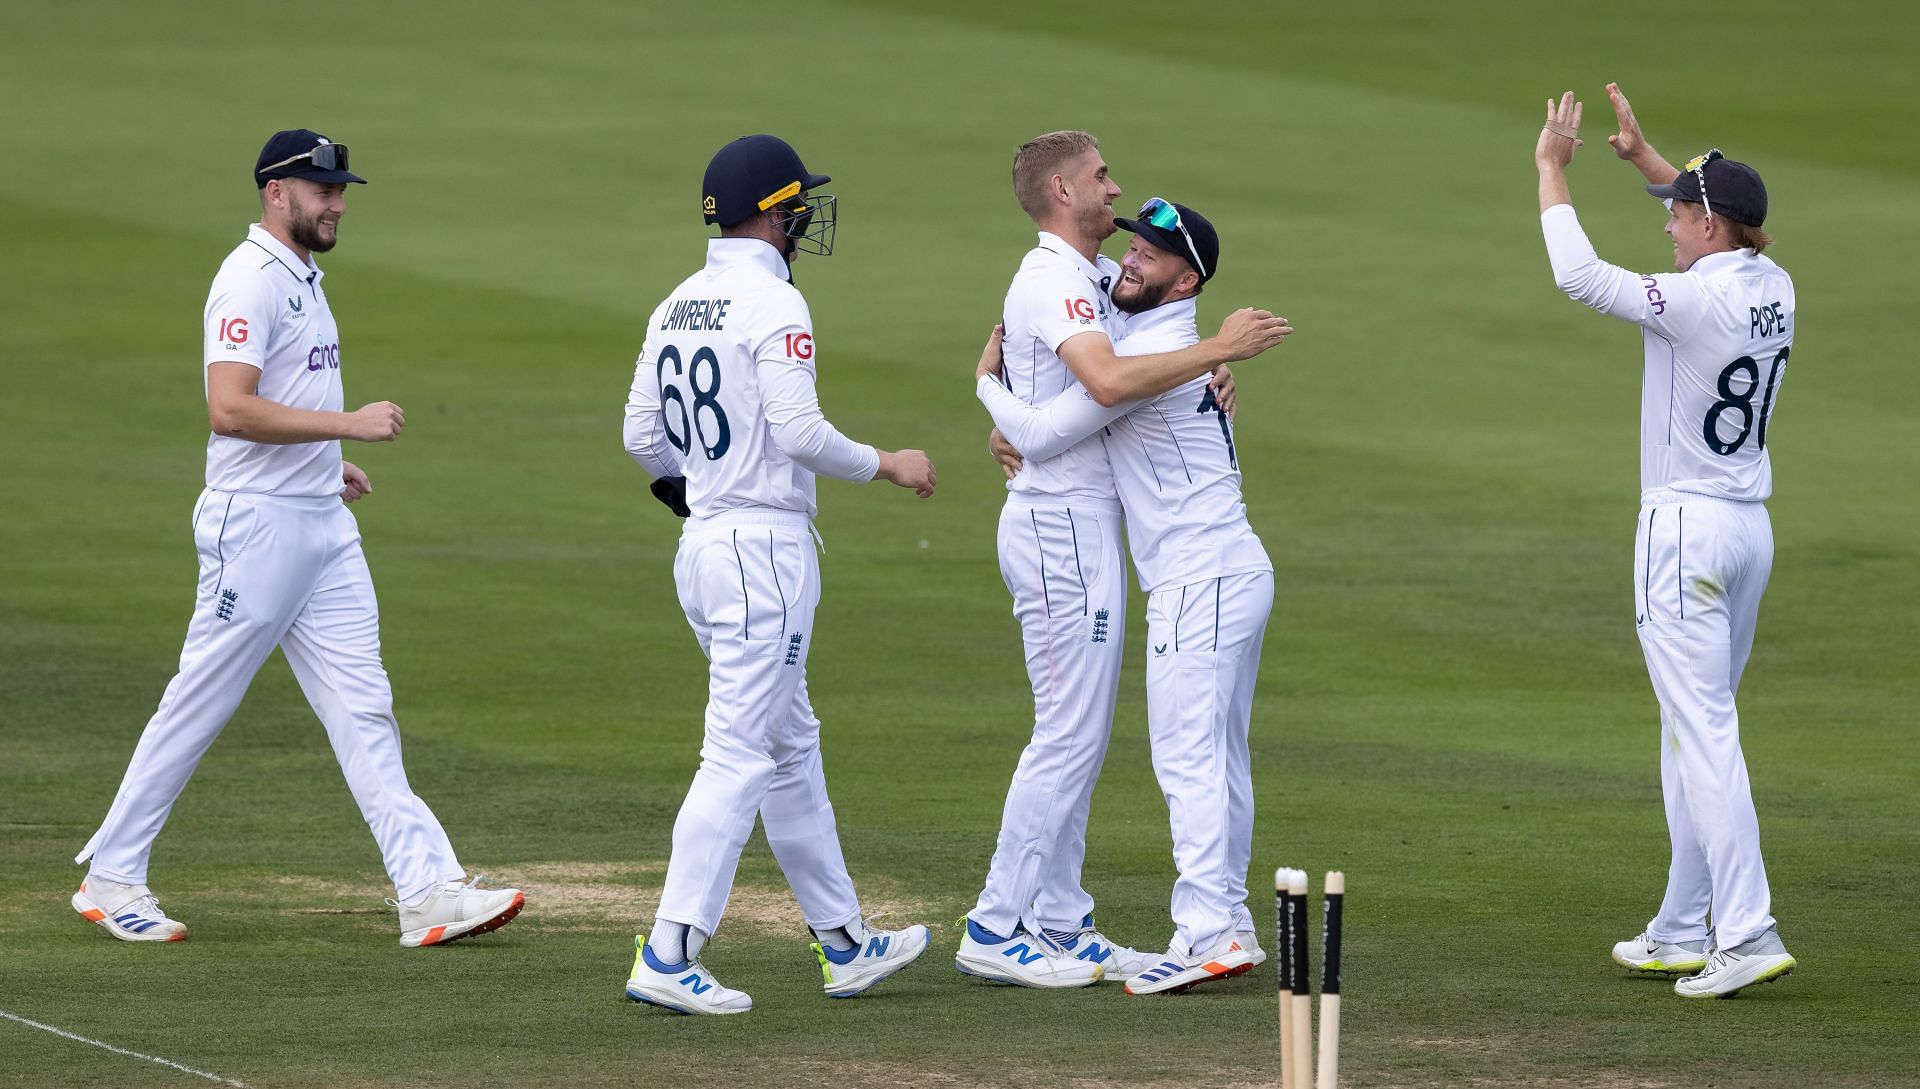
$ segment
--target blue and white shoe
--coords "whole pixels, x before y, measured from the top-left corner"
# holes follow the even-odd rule
[[[1096,961],[1075,959],[1073,954],[1052,941],[1020,930],[1007,938],[986,930],[970,919],[965,920],[965,935],[955,959],[955,968],[964,974],[1025,987],[1045,989],[1083,988],[1098,983],[1104,976],[1104,967]]]
[[[166,916],[147,887],[143,885],[128,885],[89,875],[71,899],[73,909],[87,919],[97,923],[118,939],[136,942],[164,942],[181,941],[187,939],[187,929],[184,924]]]
[[[930,942],[930,932],[925,925],[915,925],[902,930],[888,931],[847,928],[860,944],[844,951],[827,949],[817,942],[810,946],[822,970],[825,993],[832,998],[850,998],[868,990],[909,965],[925,951]]]
[[[747,1012],[753,1007],[749,994],[722,986],[700,962],[690,959],[673,966],[660,961],[647,945],[645,935],[636,935],[634,964],[624,992],[630,1000],[686,1014],[727,1015]]]
[[[1214,948],[1200,954],[1180,955],[1178,950],[1172,950],[1158,963],[1128,980],[1125,991],[1130,995],[1182,992],[1201,984],[1249,972],[1254,964],[1251,952],[1242,947],[1236,934],[1229,933],[1218,942]]]
[[[1159,955],[1147,953],[1115,943],[1098,930],[1093,915],[1087,914],[1078,930],[1066,935],[1057,935],[1049,929],[1047,936],[1054,940],[1076,960],[1088,962],[1102,966],[1105,979],[1125,980],[1151,968],[1162,959]]]

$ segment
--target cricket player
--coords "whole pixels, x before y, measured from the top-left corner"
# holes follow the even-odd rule
[[[1093,436],[1108,454],[1126,522],[1129,548],[1148,606],[1148,726],[1155,770],[1168,804],[1178,874],[1171,903],[1176,932],[1166,954],[1140,966],[1125,987],[1130,995],[1174,992],[1247,971],[1265,960],[1246,901],[1254,813],[1248,735],[1261,646],[1273,596],[1273,566],[1247,520],[1231,423],[1208,376],[1199,376],[1147,400],[1103,407],[1075,386],[1037,407],[1001,385],[998,340],[990,342],[976,375],[978,395],[1012,445],[1027,458],[1045,460]],[[1114,221],[1133,235],[1111,298],[1123,316],[1122,356],[1178,350],[1198,343],[1195,298],[1219,269],[1220,241],[1211,223],[1193,209],[1155,197],[1143,204],[1138,219]]]
[[[927,498],[936,488],[935,470],[922,450],[883,451],[847,439],[823,417],[815,386],[815,345],[808,305],[792,283],[790,266],[800,253],[831,254],[836,224],[835,198],[810,192],[831,179],[808,172],[791,145],[771,135],[755,135],[728,143],[710,161],[703,187],[705,222],[720,225],[721,237],[709,241],[706,266],[683,282],[652,314],[625,413],[625,447],[654,480],[653,492],[686,519],[674,569],[681,604],[711,669],[701,761],[674,825],[672,852],[652,933],[638,938],[626,994],[634,1000],[689,1014],[737,1014],[752,1008],[748,994],[721,985],[697,958],[721,920],[742,849],[759,815],[768,841],[817,941],[812,947],[831,998],[859,995],[917,959],[929,942],[925,925],[892,932],[867,929],[842,853],[819,754],[819,723],[809,703],[804,677],[821,585],[813,525],[816,475],[857,482],[882,479]]]
[[[1109,941],[1094,925],[1092,897],[1080,884],[1088,809],[1109,738],[1124,639],[1125,589],[1121,510],[1105,448],[1091,437],[1045,459],[1030,459],[1010,482],[997,536],[1001,569],[1020,622],[1035,706],[1034,730],[1014,772],[985,886],[969,917],[955,963],[962,973],[1029,987],[1068,988],[1092,985],[1112,971],[1126,979],[1158,959]],[[1176,350],[1132,356],[1115,354],[1119,320],[1110,296],[1122,270],[1097,249],[1116,230],[1112,202],[1120,193],[1092,135],[1064,130],[1031,139],[1014,155],[1014,195],[1040,232],[1009,288],[1004,306],[1005,380],[1014,396],[1035,405],[1078,386],[1102,406],[1155,396],[1278,344],[1290,329],[1266,311],[1241,310],[1228,317],[1219,335]]]
[[[1644,347],[1641,426],[1641,502],[1633,569],[1635,623],[1661,711],[1660,760],[1672,854],[1665,899],[1643,933],[1614,947],[1613,960],[1634,971],[1691,973],[1674,984],[1682,997],[1722,997],[1782,977],[1796,966],[1776,932],[1734,699],[1749,654],[1775,548],[1764,502],[1770,495],[1769,422],[1786,374],[1796,319],[1794,287],[1787,273],[1765,255],[1767,194],[1757,172],[1712,150],[1676,170],[1647,143],[1623,93],[1612,83],[1607,88],[1620,127],[1609,143],[1648,180],[1647,192],[1667,202],[1676,273],[1639,275],[1599,260],[1572,208],[1565,171],[1578,145],[1581,105],[1570,91],[1552,103],[1536,146],[1541,222],[1557,286],[1579,302],[1642,327]]]
[[[525,904],[519,889],[483,890],[469,882],[438,819],[408,785],[379,639],[379,613],[351,504],[373,491],[367,473],[342,459],[341,440],[392,442],[406,422],[401,408],[384,400],[344,413],[341,339],[313,255],[334,248],[348,184],[364,180],[348,170],[348,149],[308,129],[281,131],[267,141],[253,170],[262,216],[219,268],[204,311],[204,377],[210,424],[205,485],[191,518],[200,562],[196,600],[178,670],[142,735],[106,819],[76,859],[90,868],[72,903],[75,910],[124,941],[179,941],[188,935],[184,924],[165,915],[146,884],[152,844],[195,767],[235,711],[255,674],[277,645],[326,730],[353,796],[378,844],[395,891],[403,947],[434,945],[487,932],[510,922]]]

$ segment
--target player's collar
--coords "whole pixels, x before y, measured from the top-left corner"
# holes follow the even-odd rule
[[[1144,331],[1158,329],[1179,323],[1197,327],[1197,298],[1189,297],[1175,301],[1164,303],[1144,312],[1125,315],[1126,335],[1130,337]]]
[[[1753,256],[1750,252],[1744,249],[1734,249],[1706,254],[1695,260],[1687,271],[1691,273],[1701,273],[1710,272],[1723,266],[1731,266]]]
[[[788,263],[775,247],[761,238],[714,238],[709,240],[707,263],[709,269],[746,266],[755,267],[784,282],[791,282],[791,271]]]
[[[1069,260],[1087,276],[1089,280],[1097,284],[1104,278],[1110,278],[1110,274],[1102,270],[1096,263],[1090,262],[1075,248],[1063,238],[1050,232],[1040,231],[1038,247],[1058,254]]]
[[[284,268],[287,274],[306,284],[318,283],[324,274],[310,258],[304,262],[288,247],[272,235],[262,224],[255,222],[248,227],[248,240],[268,253]]]

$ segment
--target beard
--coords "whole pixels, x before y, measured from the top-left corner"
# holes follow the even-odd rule
[[[1122,311],[1131,314],[1143,313],[1162,305],[1174,286],[1172,281],[1154,285],[1143,280],[1136,286],[1130,285],[1123,280],[1113,291],[1112,300],[1116,307]]]
[[[337,244],[337,225],[333,237],[324,236],[321,231],[321,224],[318,214],[306,215],[299,206],[295,204],[289,226],[289,233],[295,243],[312,253],[327,253]]]

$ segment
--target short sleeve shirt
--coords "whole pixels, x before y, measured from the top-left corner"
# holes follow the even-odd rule
[[[1121,272],[1118,265],[1103,256],[1090,263],[1060,237],[1042,231],[1038,245],[1026,255],[1008,291],[1003,312],[1004,377],[1009,390],[1031,404],[1043,404],[1079,383],[1057,353],[1061,345],[1078,334],[1093,332],[1117,340],[1118,317],[1109,295]],[[1007,490],[1031,501],[1086,499],[1111,500],[1116,496],[1106,453],[1097,434],[1050,459],[1026,462]]]
[[[213,282],[205,308],[203,326],[203,367],[225,362],[246,364],[260,371],[257,394],[267,400],[299,409],[336,412],[343,410],[340,337],[320,281],[323,273],[309,261],[304,262],[257,223],[242,243],[226,258]],[[337,495],[342,489],[342,458],[339,440],[288,444],[268,444],[212,433],[207,445],[206,486],[215,490],[303,497]]]

